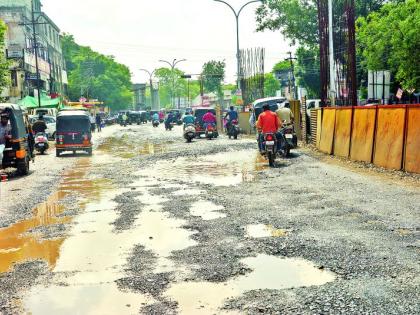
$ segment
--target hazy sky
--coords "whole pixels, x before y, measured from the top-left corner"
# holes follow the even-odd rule
[[[165,65],[157,60],[187,59],[187,61],[179,64],[178,68],[188,73],[200,73],[203,63],[211,59],[225,60],[227,64],[227,81],[234,82],[236,77],[236,40],[235,19],[233,13],[226,5],[210,0],[42,0],[44,10],[64,32],[72,33],[79,44],[91,46],[95,50],[104,54],[115,56],[117,61],[130,67],[135,82],[144,82],[148,76],[138,70],[142,68],[153,69]],[[258,3],[247,6],[242,12],[240,19],[240,48],[266,47],[266,72],[270,71],[273,65],[278,61],[287,58],[286,54],[291,48],[279,32],[256,32],[255,13]],[[227,0],[236,10],[249,0]]]

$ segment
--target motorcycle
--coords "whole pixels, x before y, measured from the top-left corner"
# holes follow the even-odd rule
[[[154,126],[152,127],[156,127],[155,128],[159,126],[160,122],[159,120],[153,120],[152,125]]]
[[[127,125],[127,120],[121,120],[120,122],[120,126],[122,126],[126,127]]]
[[[38,153],[43,154],[49,149],[49,146],[47,134],[43,133],[37,133],[35,136],[35,144],[34,146]]]
[[[195,126],[193,124],[189,124],[185,126],[184,131],[184,138],[188,141],[186,142],[191,143],[193,138],[195,138],[196,130]]]
[[[205,134],[207,139],[210,140],[214,138],[217,138],[218,135],[217,132],[215,125],[215,124],[208,123],[206,127],[206,131]]]
[[[297,146],[297,137],[295,133],[293,124],[289,124],[291,125],[285,125],[280,131],[281,136],[282,134],[282,143],[281,150],[280,154],[284,157],[288,157],[290,154],[290,150],[296,148]]]
[[[265,133],[267,134],[263,134],[263,152],[268,160],[269,161],[269,165],[270,167],[274,167],[275,165],[275,161],[277,153],[278,153],[277,148],[277,141],[276,134],[272,133]]]
[[[237,120],[233,120],[233,121],[229,123],[228,132],[229,139],[233,138],[232,137],[236,140],[237,139],[240,132],[240,129],[239,124]]]
[[[167,131],[171,131],[173,129],[174,123],[172,122],[166,122],[165,120],[165,128]]]

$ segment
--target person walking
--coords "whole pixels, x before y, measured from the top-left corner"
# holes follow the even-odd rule
[[[100,113],[96,114],[96,118],[95,120],[98,133],[99,132],[101,132],[102,127],[102,123],[100,114],[98,114]]]

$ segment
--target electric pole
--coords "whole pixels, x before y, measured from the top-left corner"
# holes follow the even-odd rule
[[[40,80],[40,76],[38,60],[38,47],[37,36],[35,26],[37,24],[35,19],[35,15],[34,0],[32,0],[31,3],[31,21],[33,33],[33,44],[35,57],[36,73],[37,82],[36,85],[38,92],[38,107],[41,107],[41,93]]]
[[[291,85],[289,80],[289,92],[292,92],[293,98],[294,99],[298,98],[297,97],[297,94],[295,81],[294,66],[294,60],[297,60],[297,58],[292,57],[292,53],[290,52],[288,52],[289,56],[290,57],[284,60],[289,61],[290,61],[291,71]]]

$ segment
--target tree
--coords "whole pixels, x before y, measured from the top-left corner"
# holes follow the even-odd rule
[[[318,98],[320,90],[320,79],[319,72],[320,74],[319,48],[311,48],[299,47],[296,53],[297,59],[296,74],[298,85],[306,88],[309,97],[314,98]]]
[[[202,73],[204,77],[204,87],[205,91],[217,93],[220,97],[223,93],[222,88],[222,83],[225,77],[225,69],[226,63],[223,61],[217,61],[211,60],[203,65]]]
[[[370,70],[383,70],[389,68],[404,89],[420,89],[420,61],[418,55],[420,48],[420,3],[416,0],[408,0],[403,3],[397,4],[392,3],[384,5],[382,9],[378,12],[372,13],[366,18],[360,18],[357,23],[357,38],[360,46],[359,49],[362,55],[362,64]]]
[[[6,24],[1,20],[0,21],[0,51],[2,52],[0,55],[0,91],[9,86],[10,82],[10,76],[9,63],[6,58],[5,54],[3,53],[5,49],[5,36],[7,28]]]
[[[77,45],[72,35],[66,34],[62,36],[62,43],[63,53],[69,75],[69,96],[71,100],[76,100],[83,96],[102,101],[113,110],[125,109],[131,107],[133,98],[131,75],[127,66],[120,64],[115,61],[113,56],[106,56],[94,51],[89,47]]]
[[[266,75],[265,73],[264,86],[264,93],[265,97],[272,97],[276,96],[276,93],[279,89],[280,91],[280,84],[279,82],[272,73],[267,73]]]

